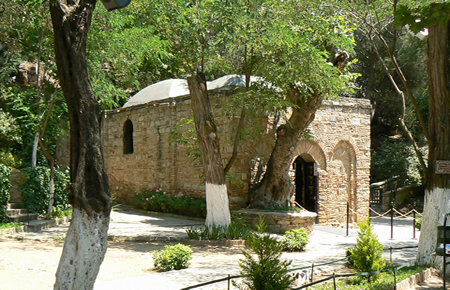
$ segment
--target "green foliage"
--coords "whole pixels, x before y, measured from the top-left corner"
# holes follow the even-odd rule
[[[14,222],[8,222],[6,223],[0,223],[0,230],[4,229],[15,228],[13,229],[19,230],[22,225],[23,227],[23,223],[21,222],[18,223]]]
[[[393,272],[388,272],[386,273],[381,273],[378,277],[376,281],[369,282],[363,277],[353,277],[349,279],[341,280],[336,283],[336,288],[339,289],[360,290],[364,289],[365,290],[393,289],[394,283],[394,276]],[[403,280],[408,278],[412,275],[419,273],[426,269],[428,267],[413,266],[411,267],[406,267],[396,270],[396,282],[398,283]],[[323,283],[325,284],[315,285],[308,289],[323,290],[333,289],[333,283]]]
[[[11,169],[7,166],[4,165],[0,163],[0,223],[4,223],[8,221],[8,219],[6,215],[7,206],[9,201],[10,196],[9,193],[9,189],[11,185],[10,182],[10,177]]]
[[[243,284],[250,289],[263,290],[274,289],[289,289],[295,279],[288,272],[288,267],[292,262],[280,259],[282,249],[282,245],[273,237],[265,233],[266,227],[263,219],[261,216],[258,226],[257,224],[258,233],[252,233],[247,240],[247,245],[256,256],[256,260],[251,252],[243,251],[244,259],[240,260],[241,274],[243,278]]]
[[[287,231],[283,237],[281,241],[283,248],[284,251],[294,252],[295,251],[303,251],[305,246],[306,246],[309,241],[309,235],[305,230],[304,228],[299,228],[291,231]]]
[[[189,239],[200,240],[228,240],[247,239],[247,238],[251,232],[249,227],[245,221],[241,218],[237,217],[233,217],[230,225],[224,228],[224,227],[213,225],[210,230],[209,226],[200,228],[192,227],[186,230]]]
[[[27,175],[26,181],[21,187],[25,207],[32,212],[41,214],[45,214],[48,209],[49,200],[50,196],[49,192],[50,174],[50,169],[46,167],[36,167],[35,169],[31,168],[25,168],[24,170]],[[68,198],[67,187],[69,180],[69,174],[67,170],[55,169],[54,174],[54,201],[53,206],[58,210],[64,210],[68,208]]]
[[[415,33],[417,33],[425,28],[428,28],[438,23],[442,25],[447,25],[450,18],[450,3],[446,2],[438,3],[436,2],[430,5],[429,1],[416,1],[420,3],[415,3],[411,6],[407,5],[400,5],[397,10],[395,16],[395,23],[398,25],[408,25],[411,30]]]
[[[189,267],[189,261],[192,257],[192,249],[188,246],[181,244],[177,244],[173,246],[165,246],[164,250],[158,251],[154,250],[153,255],[154,265],[158,270],[163,271],[177,270]]]
[[[399,185],[405,185],[409,184],[420,185],[422,182],[420,167],[420,165],[412,145],[406,142],[398,142],[387,140],[381,142],[377,149],[373,151],[372,160],[372,175],[375,182],[391,178],[394,176],[398,176]]]
[[[422,220],[423,222],[423,217],[419,217],[421,218],[416,219],[415,223],[415,227],[419,230],[421,230]]]
[[[54,218],[71,217],[72,215],[73,209],[70,207],[65,209],[61,209],[54,207],[53,206],[53,210],[51,216],[46,215],[50,218]]]
[[[17,123],[13,117],[8,113],[7,112],[5,113],[0,107],[0,147],[2,151],[6,149],[12,145],[14,143],[20,142],[21,141],[21,137],[19,134],[20,129]]]
[[[379,242],[375,233],[373,233],[373,230],[369,220],[368,220],[359,224],[360,229],[358,233],[357,243],[354,248],[352,248],[349,250],[351,254],[351,260],[355,268],[363,272],[368,272],[382,270],[386,265],[386,259],[382,257],[383,249],[383,245]],[[369,282],[371,277],[369,274],[368,278]]]
[[[144,210],[178,214],[183,215],[197,217],[206,217],[206,201],[202,199],[193,199],[184,195],[180,193],[175,196],[169,196],[166,192],[159,188],[154,188],[151,190],[144,190],[135,194],[135,197],[139,202]]]

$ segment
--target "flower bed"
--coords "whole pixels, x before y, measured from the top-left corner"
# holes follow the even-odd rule
[[[199,217],[203,218],[206,217],[206,201],[202,199],[194,199],[187,197],[180,193],[175,196],[171,196],[164,191],[160,188],[155,188],[151,190],[144,190],[141,192],[136,193],[135,197],[140,205],[144,210],[177,214],[182,215],[194,217]]]

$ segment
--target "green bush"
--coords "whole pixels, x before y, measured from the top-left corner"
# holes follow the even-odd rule
[[[416,218],[415,225],[418,230],[421,230],[421,228],[423,217],[421,217],[417,219]]]
[[[140,203],[143,209],[153,211],[161,212],[178,214],[187,216],[198,217],[206,218],[206,201],[203,199],[193,199],[185,196],[181,193],[173,197],[169,195],[161,189],[155,189],[149,190],[144,190],[140,193],[136,193],[135,197]]]
[[[295,229],[291,231],[287,231],[283,237],[281,241],[283,248],[284,251],[288,251],[292,252],[297,251],[302,251],[309,241],[309,236],[307,232],[306,232],[304,228],[298,228],[300,229]]]
[[[162,271],[177,270],[189,267],[189,261],[192,257],[192,249],[188,246],[181,244],[177,244],[173,246],[165,246],[164,250],[158,251],[154,250],[153,254],[154,265],[158,270]]]
[[[21,187],[23,200],[26,208],[31,212],[42,214],[47,214],[48,206],[50,196],[49,192],[50,174],[50,169],[46,167],[37,167],[35,168],[25,168],[24,171],[26,172],[27,176],[25,183]],[[53,206],[58,210],[63,210],[68,208],[68,200],[67,185],[70,179],[68,170],[55,169],[54,174],[54,201]]]
[[[258,233],[252,233],[247,240],[247,245],[257,257],[255,260],[254,255],[246,251],[242,251],[245,258],[240,260],[241,274],[243,278],[243,284],[250,289],[260,290],[275,289],[288,289],[293,283],[295,278],[288,273],[288,267],[291,263],[291,261],[283,260],[280,258],[282,249],[282,244],[278,243],[276,239],[265,233],[266,227],[262,218],[261,217],[258,226],[257,224]],[[244,285],[237,285],[234,283],[238,287]]]
[[[10,177],[11,169],[8,167],[0,163],[0,223],[5,223],[9,220],[8,219],[6,215],[7,206],[9,201],[10,195],[9,196],[10,181]]]
[[[250,233],[250,228],[243,219],[238,217],[234,217],[231,222],[229,226],[225,228],[220,226],[214,226],[210,229],[207,227],[198,228],[196,227],[191,227],[186,230],[189,239],[200,240],[222,240],[220,239],[229,240],[246,239]]]
[[[383,249],[383,245],[379,242],[375,233],[373,233],[373,230],[369,220],[360,223],[360,229],[358,233],[357,243],[354,248],[349,249],[349,251],[352,255],[350,259],[356,269],[363,272],[369,272],[381,270],[386,266],[386,259],[382,257]],[[369,282],[371,277],[369,274],[368,278]]]

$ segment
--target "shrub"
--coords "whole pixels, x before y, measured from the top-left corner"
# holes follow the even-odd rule
[[[143,209],[153,211],[171,213],[189,216],[206,218],[206,201],[202,199],[193,199],[179,194],[173,197],[169,195],[161,189],[155,189],[149,190],[144,190],[141,192],[135,194],[136,199],[139,201]]]
[[[309,236],[307,232],[306,232],[304,228],[298,228],[300,229],[295,229],[291,231],[287,231],[283,237],[282,241],[281,242],[283,246],[283,250],[292,252],[297,251],[302,251],[309,241]]]
[[[421,228],[423,217],[419,217],[421,218],[416,219],[415,226],[418,230],[421,230]]]
[[[11,169],[8,167],[0,163],[0,223],[5,223],[9,220],[8,219],[6,215],[7,206],[9,201],[10,195],[9,196],[10,181],[10,177]]]
[[[25,207],[32,212],[41,214],[45,214],[48,209],[48,205],[50,197],[49,189],[50,177],[50,169],[46,167],[37,167],[35,168],[25,168],[24,171],[26,172],[27,176],[25,183],[21,186],[22,194]],[[53,206],[58,210],[63,210],[68,208],[68,200],[67,185],[69,181],[69,174],[67,170],[55,169],[54,174],[54,201]]]
[[[154,250],[153,254],[154,265],[158,270],[162,271],[177,270],[189,267],[189,261],[192,257],[192,249],[188,246],[181,244],[177,244],[173,246],[165,246],[164,250],[158,251]]]
[[[373,233],[373,230],[369,220],[365,221],[360,224],[360,229],[358,233],[357,243],[354,248],[352,248],[349,250],[351,254],[351,260],[355,268],[359,270],[364,272],[368,272],[382,270],[386,265],[386,259],[382,257],[383,250],[383,246],[378,240],[376,234]],[[369,282],[371,277],[369,274],[368,278]]]
[[[288,289],[293,283],[295,278],[288,273],[288,267],[292,262],[280,259],[282,248],[281,243],[278,243],[276,239],[265,233],[266,227],[262,218],[260,216],[260,223],[257,225],[258,233],[252,233],[247,240],[247,245],[257,257],[256,260],[250,252],[242,251],[245,258],[240,260],[241,274],[243,278],[243,284],[249,288],[258,290],[267,289]]]

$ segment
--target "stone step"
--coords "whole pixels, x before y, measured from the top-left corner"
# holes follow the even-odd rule
[[[28,223],[25,228],[25,231],[30,232],[37,232],[56,226],[57,222],[56,223],[55,219],[49,220],[44,219],[42,220],[33,220]]]
[[[18,209],[7,209],[6,213],[7,215],[7,216],[24,215],[28,214],[28,210],[27,209],[23,209],[22,208]]]
[[[31,214],[20,214],[16,215],[8,216],[9,221],[12,222],[29,222],[37,219],[38,218],[38,214],[34,213],[29,213]]]

